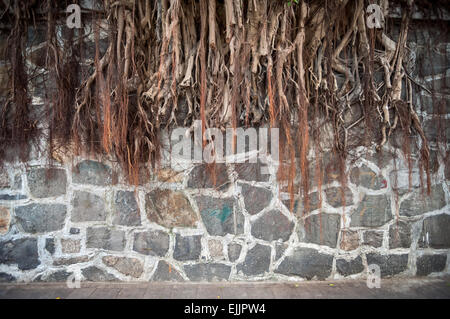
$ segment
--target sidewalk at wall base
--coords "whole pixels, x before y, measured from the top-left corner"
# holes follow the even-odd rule
[[[0,299],[450,299],[450,277],[442,278],[404,278],[382,279],[379,288],[368,288],[366,280],[318,281],[286,282],[240,282],[236,283],[224,282],[198,283],[164,283],[160,282],[140,283],[129,282],[111,283],[81,282],[80,288],[68,288],[66,283],[0,283]]]

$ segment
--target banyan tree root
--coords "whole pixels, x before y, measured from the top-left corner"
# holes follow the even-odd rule
[[[259,0],[157,0],[103,0],[98,10],[83,9],[85,24],[91,23],[96,44],[95,56],[90,57],[92,71],[79,86],[76,76],[63,77],[63,73],[77,72],[77,66],[83,63],[78,52],[67,48],[80,42],[80,32],[68,36],[63,45],[56,40],[56,13],[43,15],[36,1],[16,12],[21,2],[12,0],[1,3],[2,14],[18,25],[11,30],[11,36],[20,37],[23,24],[39,17],[47,21],[48,69],[60,83],[56,92],[61,93],[54,104],[49,126],[53,140],[73,144],[78,151],[114,155],[133,184],[138,182],[140,166],[146,164],[158,165],[162,130],[182,125],[193,125],[194,120],[201,119],[203,132],[208,127],[224,128],[228,127],[269,125],[281,129],[284,148],[279,151],[290,164],[288,183],[293,206],[293,181],[297,173],[301,179],[300,195],[304,198],[306,213],[308,209],[309,178],[311,148],[318,159],[322,158],[322,139],[332,140],[331,147],[339,159],[340,179],[345,184],[345,161],[357,146],[363,145],[381,150],[395,130],[418,133],[421,139],[421,166],[427,173],[427,184],[429,192],[429,146],[413,103],[404,108],[405,76],[405,57],[408,53],[407,37],[414,5],[420,9],[431,7],[428,0],[400,1],[402,16],[399,36],[393,39],[386,28],[374,29],[366,25],[368,0],[309,1]],[[14,117],[26,113],[26,92],[18,86],[17,77],[26,72],[20,60],[10,64],[14,75],[9,98],[2,109],[3,113],[15,103]],[[386,15],[392,1],[376,1]],[[106,50],[100,51],[100,38],[106,34],[109,42]],[[3,136],[10,134],[4,115],[0,124]],[[315,165],[317,184],[322,185],[322,167]],[[444,6],[445,2],[433,2],[433,9]],[[300,171],[295,170],[295,157],[299,157]],[[376,80],[375,73],[382,70],[382,80]],[[360,116],[353,118],[354,109],[360,109]],[[333,136],[319,132],[325,127]],[[69,118],[62,122],[62,114],[67,114]],[[22,55],[16,53],[16,59],[23,59]],[[52,1],[43,2],[50,8]],[[65,7],[62,0],[58,7]]]

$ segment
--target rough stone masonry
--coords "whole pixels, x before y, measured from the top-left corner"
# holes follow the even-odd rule
[[[268,174],[261,174],[263,163],[216,164],[215,169],[216,185],[212,183],[206,165],[174,165],[167,153],[163,154],[162,168],[136,187],[128,185],[113,161],[75,157],[74,162],[48,164],[48,160],[38,153],[26,164],[13,163],[0,169],[0,282],[66,281],[71,276],[86,281],[260,281],[361,278],[366,278],[368,266],[374,264],[380,267],[382,277],[395,276],[438,276],[450,273],[450,161],[435,143],[431,142],[431,167],[432,185],[430,198],[422,192],[416,158],[412,158],[414,168],[409,179],[409,164],[400,151],[393,136],[380,156],[362,147],[357,161],[347,163],[348,178],[343,197],[336,172],[326,171],[321,192],[315,184],[310,187],[310,214],[302,215],[302,200],[296,196],[292,212],[286,181],[277,179],[275,164],[267,158]],[[440,43],[429,57],[425,51],[428,29],[415,38],[417,63],[425,67],[425,76],[419,83],[431,83],[449,79],[448,63],[441,62],[440,55],[448,62],[450,43]],[[432,97],[422,92],[419,103],[427,137],[436,141],[437,131]],[[449,103],[440,114],[446,124],[444,147],[448,150],[450,144]],[[35,90],[32,104],[38,107],[43,104],[39,90]],[[42,47],[38,45],[30,50],[37,56]],[[311,176],[314,181],[314,158],[311,157]],[[333,156],[326,154],[325,163],[333,163]],[[296,179],[294,189],[297,194],[300,182]],[[443,99],[448,102],[447,90]],[[428,67],[432,59],[435,65]]]
[[[129,186],[113,163],[80,158],[74,163],[47,166],[45,160],[37,158],[26,165],[19,164],[6,167],[0,173],[0,282],[64,281],[71,276],[88,281],[216,281],[334,279],[367,277],[367,265],[376,264],[381,268],[381,276],[439,276],[450,272],[449,262],[450,246],[449,164],[436,154],[436,168],[433,172],[432,194],[428,197],[422,192],[415,171],[409,188],[408,169],[401,156],[394,158],[387,155],[381,158],[362,149],[362,155],[357,162],[350,165],[344,207],[339,186],[332,171],[327,173],[321,194],[322,204],[320,208],[317,186],[311,188],[311,214],[297,213],[302,201],[297,196],[291,213],[285,181],[276,179],[276,167],[268,157],[267,164],[255,163],[216,164],[216,187],[211,182],[206,163],[181,168],[169,163],[137,187]],[[262,165],[267,165],[270,174],[261,174]]]

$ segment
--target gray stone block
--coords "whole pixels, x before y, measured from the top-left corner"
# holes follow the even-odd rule
[[[158,263],[157,268],[153,276],[152,277],[151,281],[160,282],[183,282],[184,280],[182,276],[173,266],[168,263],[164,261],[160,260]]]
[[[244,262],[237,265],[236,268],[238,273],[241,272],[247,276],[252,276],[261,275],[269,271],[269,269],[271,258],[271,247],[266,245],[256,244],[253,248],[249,249],[245,258]]]
[[[233,262],[239,259],[242,249],[242,245],[237,243],[233,243],[233,242],[228,245],[228,257],[231,262]]]
[[[30,205],[16,207],[14,212],[17,222],[25,232],[32,233],[40,233],[51,232],[61,230],[64,226],[67,210],[66,206],[61,204],[28,204]]]
[[[443,254],[436,254],[434,255],[423,255],[418,257],[416,262],[417,270],[416,276],[426,276],[432,273],[444,271],[446,266],[447,259],[447,255]]]
[[[392,219],[392,215],[389,198],[385,195],[365,195],[356,209],[351,216],[351,227],[377,227],[381,226],[385,224]]]
[[[241,211],[239,210],[237,202],[234,198],[217,198],[205,196],[200,196],[195,198],[203,222],[209,234],[215,236],[223,236],[227,234],[242,234],[244,231],[244,217]]]
[[[402,248],[409,248],[411,245],[411,226],[409,222],[403,221],[399,221],[389,226],[389,249]]]
[[[29,187],[31,196],[37,198],[43,198],[60,196],[66,194],[67,180],[66,171],[62,169],[50,168],[51,169],[43,168],[35,168],[28,171],[27,172],[28,187]]]
[[[36,282],[66,282],[68,278],[72,273],[65,270],[60,270],[49,274],[37,276],[34,280]]]
[[[247,211],[250,215],[254,215],[258,213],[269,205],[272,199],[273,195],[271,191],[267,189],[259,187],[252,186],[247,184],[241,184],[242,183],[238,184],[242,189],[241,193],[244,199],[245,207]]]
[[[97,248],[106,250],[119,251],[123,251],[125,244],[125,233],[120,230],[111,229],[106,227],[88,227],[87,230],[86,248]]]
[[[363,245],[366,245],[371,246],[377,248],[382,246],[383,240],[383,234],[385,234],[381,231],[365,231],[363,234]]]
[[[105,208],[105,200],[101,197],[88,192],[80,191],[75,191],[72,201],[73,208],[71,216],[71,221],[74,222],[100,221],[105,221],[107,214]]]
[[[328,278],[331,274],[333,260],[333,256],[328,254],[320,253],[316,250],[311,248],[296,248],[292,255],[286,257],[274,272],[289,276],[298,276],[310,280],[314,278],[321,280]]]
[[[117,225],[130,226],[140,226],[141,224],[140,212],[138,204],[136,200],[136,195],[134,192],[124,191],[118,191],[115,196],[113,216],[113,223]]]
[[[0,242],[0,264],[6,264],[8,265],[17,264],[20,270],[28,270],[36,268],[40,263],[38,253],[37,242],[37,238],[22,238],[4,242]]]
[[[340,229],[341,217],[339,214],[331,214],[323,213],[321,214],[312,215],[299,222],[298,236],[301,242],[314,243],[320,245],[325,245],[334,248],[337,246],[337,242]]]
[[[16,281],[16,278],[13,276],[9,274],[2,272],[0,272],[0,283],[8,283]]]
[[[1,194],[0,197],[0,201],[15,201],[27,199],[27,197],[26,195],[18,194],[11,195],[9,194]]]
[[[231,266],[223,264],[217,263],[198,263],[200,264],[186,265],[183,267],[186,274],[191,281],[209,281],[207,282],[216,281],[221,281],[228,280],[231,272]]]
[[[45,249],[52,255],[54,254],[55,250],[55,242],[54,238],[46,238],[45,243]]]
[[[381,277],[387,277],[395,275],[401,273],[407,269],[408,259],[408,254],[399,254],[383,255],[376,253],[370,253],[366,255],[367,261],[368,266],[374,264],[379,266],[381,271]]]
[[[87,184],[100,186],[104,186],[113,184],[113,175],[112,171],[110,167],[102,163],[94,161],[89,160],[85,160],[76,165],[77,166],[73,169],[72,178],[73,182],[79,184]]]
[[[336,260],[336,268],[339,273],[344,276],[349,276],[355,274],[361,273],[364,269],[364,267],[362,263],[362,258],[359,256],[355,258],[350,260],[346,260],[341,258]]]
[[[432,211],[438,210],[446,205],[445,196],[443,189],[441,184],[431,186],[431,191],[430,196],[426,195],[426,191],[417,190],[407,199],[402,202],[400,206],[400,215],[409,217],[414,216],[420,215]]]
[[[203,237],[199,235],[191,236],[183,236],[176,234],[174,254],[173,252],[173,258],[180,261],[194,260],[198,260],[200,256],[201,250],[201,237]]]
[[[446,249],[450,248],[450,215],[446,214],[441,214],[439,215],[431,216],[424,219],[423,223],[422,232],[419,241],[419,247],[429,247],[437,249]]]
[[[265,213],[252,223],[251,230],[251,234],[256,238],[264,240],[269,242],[278,240],[287,241],[292,233],[294,227],[294,223],[290,220],[278,210],[272,210]]]
[[[268,171],[268,167],[258,160],[257,163],[238,163],[234,165],[234,170],[238,175],[238,179],[248,181],[265,182],[269,180],[270,174],[262,174]]]
[[[110,274],[103,270],[95,266],[92,266],[82,269],[82,274],[86,281],[99,282],[103,282],[118,281],[118,280],[114,275]]]
[[[166,255],[169,249],[169,236],[166,232],[155,230],[157,231],[148,231],[144,232],[136,233],[134,237],[134,243],[133,250],[145,255],[158,256],[162,257]]]
[[[363,165],[360,167],[356,167],[351,170],[350,177],[352,183],[362,186],[366,188],[371,189],[378,190],[386,187],[386,182],[382,176],[377,174],[371,169],[367,165]]]
[[[229,187],[230,182],[227,171],[227,168],[225,164],[216,164],[214,165],[202,164],[194,167],[190,173],[187,185],[190,188],[212,188],[220,190],[224,190]]]
[[[342,187],[333,187],[325,189],[325,193],[327,201],[328,204],[336,208],[344,206],[349,206],[353,205],[353,195],[350,189],[346,188],[342,190]]]
[[[69,232],[71,235],[75,235],[80,234],[80,229],[78,228],[72,228],[74,227],[70,228]]]

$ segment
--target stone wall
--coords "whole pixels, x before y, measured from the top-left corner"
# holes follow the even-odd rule
[[[210,281],[332,279],[366,277],[368,264],[380,265],[382,276],[415,276],[449,274],[450,237],[449,162],[436,155],[437,168],[433,172],[431,197],[422,194],[418,177],[414,172],[410,189],[407,168],[400,154],[396,159],[386,153],[382,158],[361,149],[363,154],[357,162],[350,165],[344,207],[339,185],[332,171],[325,174],[321,210],[319,206],[317,188],[313,185],[310,196],[312,212],[305,216],[297,211],[302,202],[295,197],[294,212],[289,211],[289,198],[284,180],[277,181],[275,168],[269,157],[267,164],[255,163],[217,164],[214,169],[216,184],[211,180],[211,170],[204,164],[175,169],[168,163],[139,187],[128,186],[113,162],[79,159],[74,163],[48,166],[44,160],[35,159],[26,165],[11,165],[2,170],[0,176],[0,281],[64,281],[72,274],[78,279],[92,281]],[[269,174],[261,174],[266,164]]]
[[[302,200],[296,196],[292,213],[285,181],[276,179],[276,167],[269,157],[267,164],[268,174],[263,174],[262,163],[218,164],[214,168],[215,184],[211,179],[211,170],[202,164],[182,166],[172,162],[165,151],[161,169],[137,187],[128,186],[115,163],[104,159],[75,158],[73,162],[49,164],[44,154],[37,154],[26,164],[11,163],[0,170],[0,282],[65,281],[70,276],[88,281],[210,281],[334,279],[366,277],[368,266],[374,264],[380,267],[382,276],[436,276],[450,273],[450,136],[448,92],[450,45],[447,36],[438,43],[430,43],[434,29],[411,32],[411,74],[421,85],[440,90],[438,101],[414,84],[415,101],[431,142],[432,193],[428,198],[420,189],[420,175],[417,169],[417,149],[412,150],[413,171],[410,180],[407,162],[399,150],[403,141],[393,135],[380,156],[362,147],[357,161],[347,163],[348,181],[342,197],[336,171],[326,170],[321,195],[313,182],[310,195],[312,212],[304,217],[302,213]],[[30,32],[36,39],[30,46],[30,63],[38,67],[40,62],[32,58],[42,55],[42,32]],[[33,104],[39,108],[44,104],[42,93],[37,84],[33,92]],[[325,165],[333,163],[333,157],[326,152]],[[443,137],[438,134],[437,123],[444,126]],[[295,180],[294,191],[298,193],[299,181]],[[93,48],[92,38],[87,48]],[[440,147],[434,142],[440,139]],[[323,199],[321,208],[319,198]]]

